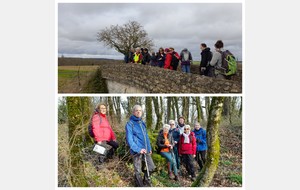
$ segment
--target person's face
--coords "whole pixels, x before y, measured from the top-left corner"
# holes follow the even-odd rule
[[[195,127],[196,130],[198,130],[202,127],[198,124],[196,124]]]
[[[206,49],[201,45],[200,44],[200,49],[202,50]]]
[[[170,52],[173,53],[175,51],[172,49],[170,49]]]
[[[169,133],[169,128],[167,127],[166,126],[163,130],[163,131],[165,134]]]
[[[131,52],[134,52],[134,49],[131,49]]]
[[[183,124],[184,123],[184,119],[180,118],[179,121],[180,124]]]
[[[163,51],[161,48],[159,51],[162,55]]]
[[[137,49],[136,52],[139,53],[140,53],[140,49]]]
[[[144,49],[144,53],[147,53],[146,49],[145,51]]]
[[[142,115],[142,111],[140,107],[136,107],[134,112],[133,113],[134,116],[138,118],[140,118]]]
[[[172,129],[175,128],[175,124],[173,123],[170,124],[170,125]]]
[[[106,107],[104,105],[100,105],[100,113],[105,114],[106,114]]]
[[[190,131],[191,130],[187,127],[184,128],[184,133],[188,134]]]

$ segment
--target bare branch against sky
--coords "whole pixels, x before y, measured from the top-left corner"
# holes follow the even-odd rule
[[[155,45],[154,50],[157,51],[159,47],[166,48],[172,46],[179,53],[186,45],[191,52],[194,60],[200,60],[200,43],[206,43],[213,52],[215,42],[220,39],[224,42],[225,48],[230,50],[239,60],[242,60],[242,3],[174,3],[170,4],[166,3],[140,3],[142,4],[131,3],[58,3],[58,56],[63,55],[67,57],[87,57],[100,58],[123,59],[123,55],[112,48],[107,48],[102,43],[97,41],[95,34],[100,30],[111,25],[122,25],[129,21],[136,21],[140,23],[148,33],[149,38],[153,38]]]

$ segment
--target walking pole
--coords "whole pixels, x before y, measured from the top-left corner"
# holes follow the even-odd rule
[[[147,171],[148,179],[150,183],[150,178],[148,167],[146,156],[147,153],[144,153],[145,162]],[[150,185],[151,185],[152,184],[150,184]]]
[[[177,166],[177,161],[175,157],[174,152],[174,150],[175,146],[174,146],[171,152],[172,159],[176,162],[176,168]],[[179,164],[178,162],[179,168],[179,172],[181,177],[180,162]],[[179,159],[178,161],[179,162]]]

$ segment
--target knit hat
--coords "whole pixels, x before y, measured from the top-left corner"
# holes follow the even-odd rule
[[[169,48],[165,48],[165,52],[169,52]]]

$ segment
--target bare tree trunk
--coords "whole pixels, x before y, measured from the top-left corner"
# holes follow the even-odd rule
[[[197,120],[200,124],[201,122],[201,108],[200,97],[196,97],[196,102],[197,112],[198,120]]]
[[[176,97],[172,97],[174,98],[175,107],[176,109],[177,119],[178,121],[179,115],[179,111],[178,98]],[[175,119],[175,118],[174,117],[174,119]]]
[[[151,97],[145,97],[146,101],[146,125],[147,129],[151,129],[152,127],[153,118],[152,115],[152,102]]]
[[[174,98],[171,97],[171,105],[172,111],[172,115],[171,119],[174,120],[175,120],[176,116],[175,113],[175,109],[174,102],[172,100]]]
[[[164,123],[168,123],[170,119],[171,115],[171,105],[172,97],[167,97],[167,107],[166,122]]]
[[[160,112],[160,121],[159,126],[162,127],[163,123],[164,108],[163,104],[163,100],[161,96],[160,97],[160,109],[161,107]]]
[[[241,100],[239,112],[239,117],[241,117],[242,113],[242,97],[239,99],[241,99],[240,102]]]
[[[89,121],[90,117],[91,109],[90,110],[91,104],[90,97],[81,97],[81,109],[82,121],[81,125],[87,124]],[[88,145],[93,144],[93,139],[89,136],[88,127],[86,127],[84,128],[83,139],[83,144],[85,148]]]
[[[157,117],[157,121],[155,129],[157,130],[160,129],[160,128],[162,121],[161,115],[159,110],[158,97],[152,97],[153,102],[154,104],[155,112]]]
[[[70,179],[69,183],[71,187],[87,187],[88,185],[85,178],[84,168],[84,164],[82,156],[81,149],[83,148],[82,144],[83,140],[83,135],[84,131],[82,128],[83,119],[82,115],[82,111],[81,98],[79,97],[67,97],[68,115],[69,126],[68,124],[69,132],[69,138],[70,160],[70,168],[69,166]]]
[[[224,100],[224,97],[213,97],[209,111],[209,114],[207,128],[207,143],[208,147],[207,152],[207,160],[203,168],[191,186],[194,187],[198,186],[199,187],[208,187],[210,183],[213,178],[219,162],[219,151],[220,147],[219,142],[219,137],[218,137],[221,118],[221,114]]]

